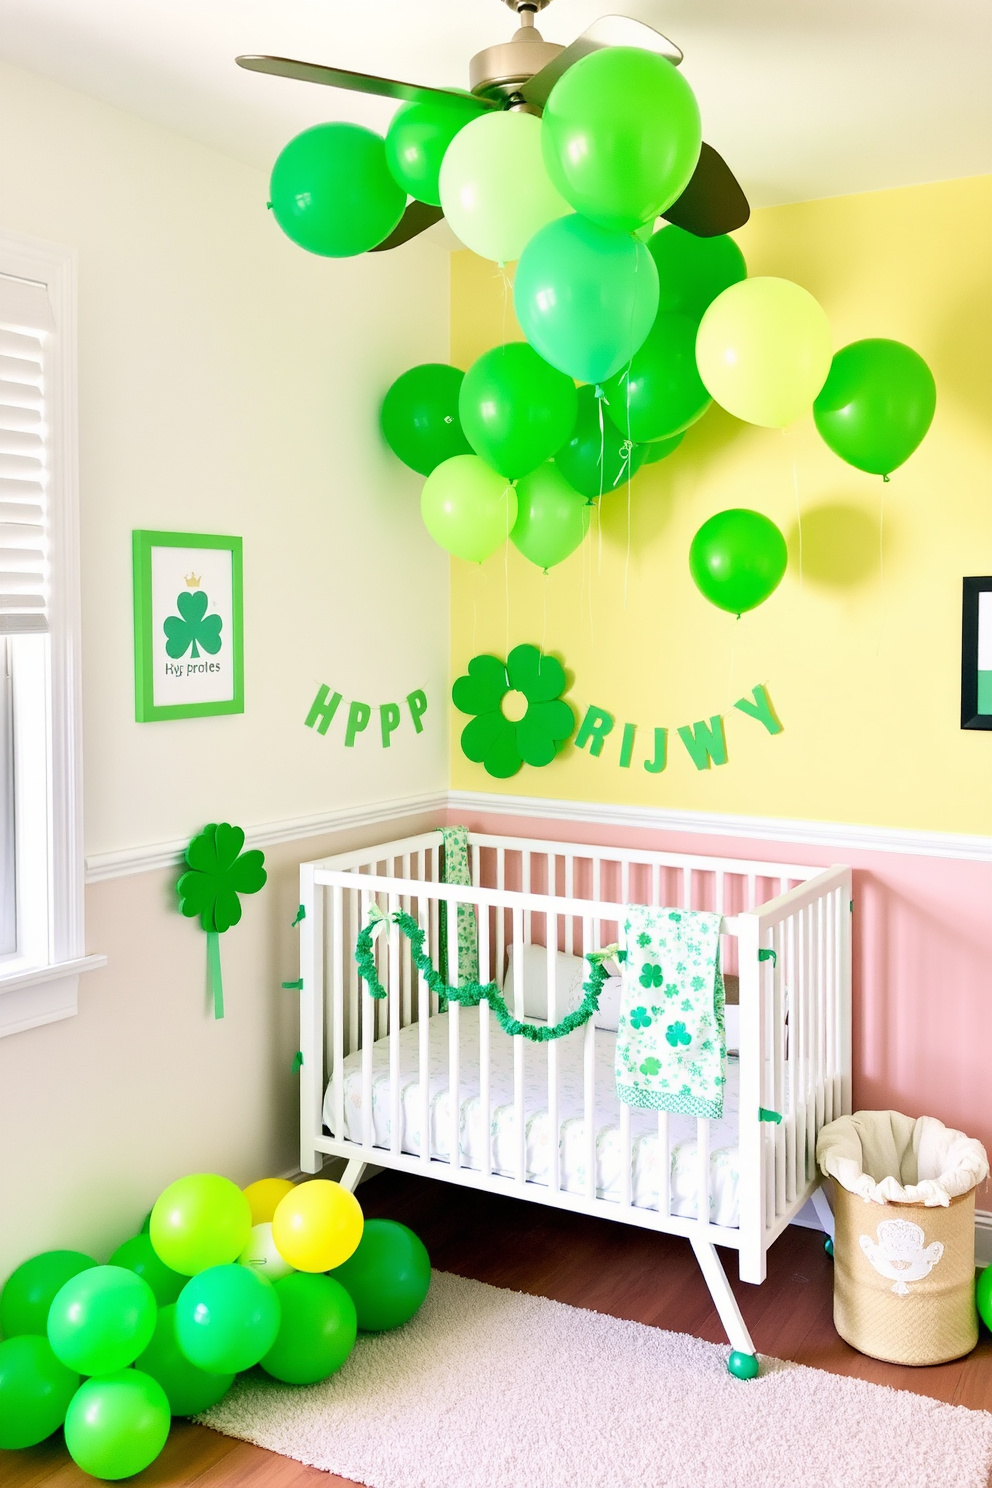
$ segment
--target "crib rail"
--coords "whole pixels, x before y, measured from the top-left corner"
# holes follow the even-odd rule
[[[819,1126],[850,1106],[850,873],[784,864],[620,850],[470,834],[471,887],[442,884],[438,834],[429,833],[302,866],[301,1167],[316,1172],[325,1154],[416,1172],[738,1249],[744,1280],[763,1279],[765,1250],[815,1186],[812,1149]],[[696,1120],[694,1140],[672,1136],[676,1118],[635,1112],[618,1102],[602,1057],[613,1038],[591,1018],[581,1031],[534,1047],[519,1034],[508,1041],[486,999],[474,1010],[449,1003],[445,1020],[400,928],[391,921],[376,937],[377,974],[387,995],[375,1002],[358,979],[354,944],[374,905],[390,918],[401,909],[418,925],[435,969],[446,952],[448,983],[457,981],[460,906],[470,907],[477,937],[478,981],[502,983],[509,957],[522,968],[525,945],[544,948],[544,1013],[551,1024],[569,1011],[558,983],[559,954],[578,957],[615,942],[626,905],[632,902],[706,909],[721,913],[722,964],[740,977],[739,1214],[735,1223],[716,1212],[710,1121]],[[529,996],[523,975],[513,976],[513,1014],[524,1020]],[[694,1169],[695,1199],[686,1213],[686,1167]],[[779,1124],[760,1120],[761,1108],[781,1116]]]

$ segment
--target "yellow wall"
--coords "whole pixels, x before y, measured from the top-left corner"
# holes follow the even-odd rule
[[[714,407],[669,461],[641,470],[628,490],[609,495],[585,545],[546,577],[511,548],[477,567],[452,559],[452,676],[475,654],[530,641],[558,653],[575,679],[569,696],[581,717],[590,702],[614,713],[618,723],[598,760],[571,747],[549,767],[497,782],[463,757],[456,740],[466,717],[453,711],[453,787],[718,812],[830,820],[967,833],[992,833],[992,737],[959,728],[961,577],[992,570],[992,178],[977,178],[762,210],[737,237],[752,273],[794,278],[819,298],[830,318],[837,347],[868,335],[904,339],[928,359],[938,386],[937,412],[929,436],[889,485],[846,466],[821,443],[809,414],[784,432],[748,427]],[[790,565],[780,589],[765,605],[738,621],[703,601],[689,577],[687,555],[692,536],[707,517],[730,506],[752,506],[774,519],[790,540]],[[465,251],[452,255],[452,360],[463,368],[492,344],[520,335],[494,266]],[[727,709],[729,762],[704,772],[696,769],[673,729]],[[774,738],[731,705],[758,682],[766,683],[785,730]],[[655,776],[642,769],[656,725],[669,726],[669,768]],[[639,724],[633,765],[619,769],[620,724]],[[884,498],[884,533],[880,564],[879,531]]]

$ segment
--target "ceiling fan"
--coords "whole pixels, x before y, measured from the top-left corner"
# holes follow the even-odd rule
[[[327,66],[267,55],[240,55],[236,64],[249,70],[413,102],[448,102],[460,104],[476,115],[488,110],[513,109],[540,115],[556,82],[568,68],[589,54],[609,46],[632,46],[651,51],[678,65],[684,56],[677,46],[650,26],[625,16],[602,16],[567,47],[545,41],[534,25],[534,15],[551,0],[503,0],[518,16],[521,26],[510,41],[483,49],[469,63],[470,96],[455,88],[435,88]],[[704,238],[738,229],[749,219],[750,207],[734,175],[716,150],[703,142],[697,167],[685,191],[663,214],[666,220]],[[395,230],[372,251],[385,251],[404,243],[443,218],[442,208],[412,200]]]

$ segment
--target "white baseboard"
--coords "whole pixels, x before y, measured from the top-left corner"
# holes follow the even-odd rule
[[[855,824],[626,806],[484,792],[452,791],[448,793],[448,808],[456,813],[474,810],[491,814],[588,823],[608,826],[822,846],[844,850],[878,851],[910,855],[992,862],[992,836],[943,833]]]

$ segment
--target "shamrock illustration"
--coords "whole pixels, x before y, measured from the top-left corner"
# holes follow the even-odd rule
[[[664,993],[666,997],[672,997],[677,995],[679,990],[678,985],[673,983],[670,983],[664,986]]]
[[[207,825],[190,843],[185,854],[188,867],[178,881],[179,909],[189,919],[199,915],[202,928],[207,932],[207,958],[210,983],[213,995],[215,1018],[224,1018],[224,1009],[218,935],[238,923],[242,913],[239,894],[255,893],[264,886],[267,876],[264,866],[264,854],[258,850],[242,852],[245,836],[241,828],[223,823]]]
[[[452,689],[452,700],[458,711],[475,715],[461,732],[461,748],[466,757],[497,778],[507,778],[517,773],[524,762],[537,768],[551,763],[575,729],[575,719],[571,706],[560,697],[566,686],[565,672],[557,658],[545,655],[534,645],[522,644],[510,651],[506,663],[491,655],[477,655],[470,660],[466,674],[456,679]]]
[[[660,965],[649,963],[645,963],[642,968],[639,979],[641,985],[646,988],[661,987],[663,983],[663,973]]]
[[[655,1076],[660,1072],[661,1064],[659,1060],[653,1056],[644,1060],[639,1067],[641,1073],[647,1076]]]
[[[667,1041],[674,1049],[681,1045],[689,1045],[692,1041],[684,1023],[680,1021],[676,1021],[667,1027],[665,1035]]]
[[[691,979],[691,986],[694,991],[701,991],[705,985],[704,977],[696,976]]]
[[[165,651],[169,657],[175,659],[182,657],[189,648],[192,659],[198,659],[200,654],[197,643],[210,655],[216,655],[222,644],[221,638],[222,618],[219,614],[206,615],[208,596],[203,590],[186,591],[177,596],[176,605],[180,615],[169,615],[162,625],[167,638]]]
[[[677,912],[672,911],[667,915],[670,922],[681,922],[682,915]]]
[[[630,1012],[629,1019],[631,1026],[636,1029],[646,1028],[651,1026],[652,1020],[644,1007],[637,1007]]]
[[[646,932],[641,932],[637,938],[637,944],[643,948],[651,944],[651,936]],[[629,923],[627,927],[629,929]]]

